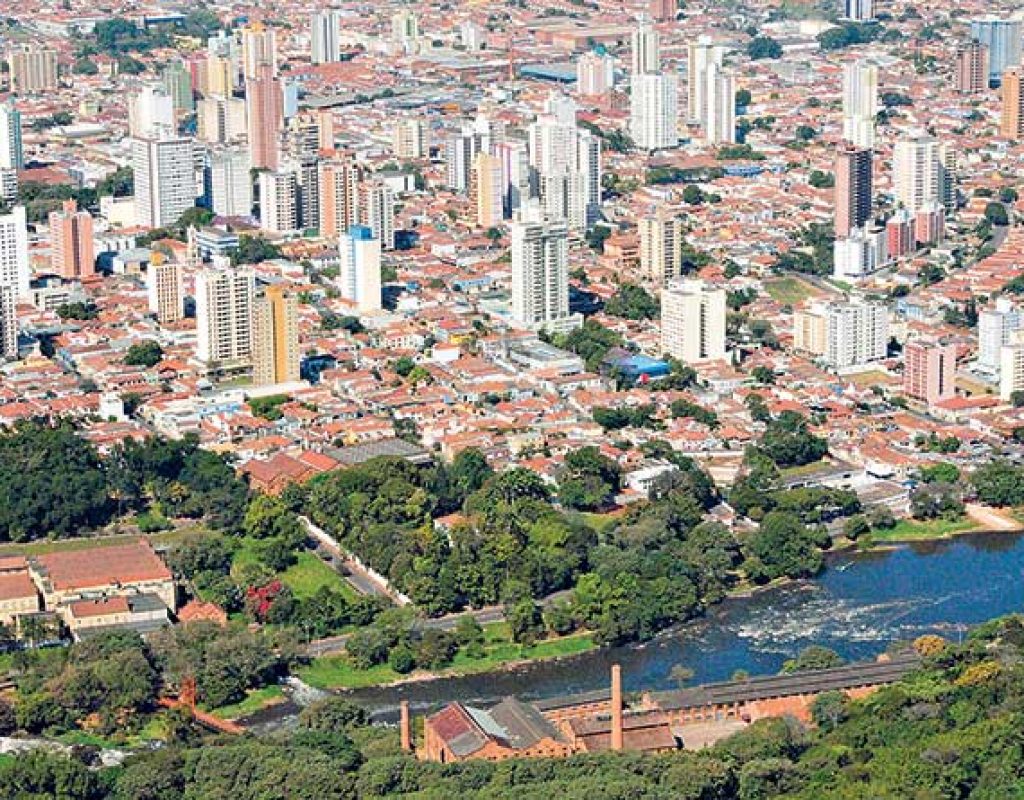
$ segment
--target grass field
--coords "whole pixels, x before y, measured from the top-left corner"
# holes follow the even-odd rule
[[[785,305],[796,305],[809,298],[821,296],[822,292],[806,281],[792,276],[789,276],[765,282],[765,289],[774,300]]]
[[[485,626],[485,654],[479,658],[472,658],[461,652],[457,654],[450,666],[437,672],[438,676],[482,673],[494,670],[510,663],[575,655],[596,648],[591,634],[578,634],[541,641],[531,647],[525,647],[510,640],[508,628],[504,622]],[[307,683],[320,689],[361,688],[389,683],[417,676],[401,675],[386,665],[379,665],[366,670],[356,668],[345,655],[318,658],[298,672],[298,676]]]
[[[869,546],[878,544],[928,540],[942,538],[959,533],[965,533],[978,528],[977,522],[965,518],[957,520],[947,520],[941,519],[925,521],[907,520],[901,520],[894,528],[887,530],[877,530],[873,531],[861,541]]]
[[[278,576],[282,582],[289,587],[297,598],[304,599],[312,596],[323,587],[331,588],[341,593],[349,600],[355,600],[358,596],[347,581],[314,553],[303,549],[297,556],[297,562]],[[258,563],[255,539],[243,539],[233,558],[232,571],[236,572],[241,568],[248,565]]]
[[[248,716],[270,706],[284,701],[284,693],[280,686],[274,684],[255,690],[250,690],[245,699],[237,703],[215,709],[211,713],[220,719],[233,720]]]

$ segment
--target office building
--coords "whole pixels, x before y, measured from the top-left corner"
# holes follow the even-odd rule
[[[638,227],[641,275],[658,285],[665,285],[681,275],[681,259],[684,228],[682,218],[663,207],[657,209],[639,218]]]
[[[986,45],[973,41],[960,47],[956,52],[954,72],[957,91],[967,94],[977,94],[985,91],[989,85],[989,51]]]
[[[245,80],[249,80],[260,77],[264,72],[263,67],[269,66],[271,70],[271,77],[277,77],[277,61],[276,34],[275,30],[259,22],[255,22],[241,28],[241,53],[242,75]]]
[[[52,91],[58,87],[58,56],[56,50],[34,45],[14,46],[9,52],[8,63],[11,90],[17,94],[33,94]]]
[[[134,172],[136,221],[138,225],[153,228],[167,227],[175,223],[184,212],[195,205],[197,187],[194,146],[192,140],[185,138],[137,138],[132,140],[132,163]]]
[[[1013,141],[1020,140],[1024,134],[1024,67],[1017,66],[1007,69],[1003,76],[1001,89],[1002,103],[1002,108],[1000,132],[1003,137]]]
[[[247,370],[252,367],[253,347],[252,331],[253,325],[253,307],[255,295],[255,272],[246,268],[198,270],[195,279],[195,289],[197,332],[197,359],[209,373],[217,374],[234,373]]]
[[[259,173],[258,180],[260,219],[260,226],[262,230],[272,233],[292,233],[299,230],[298,190],[296,172],[290,168],[286,170],[264,171]]]
[[[320,175],[320,236],[327,238],[334,238],[358,223],[358,190],[360,173],[350,158],[341,158],[319,164]]]
[[[711,64],[706,71],[706,117],[701,120],[705,140],[712,144],[735,143],[736,139],[735,110],[735,87],[733,77],[716,64]]]
[[[146,274],[148,306],[150,313],[154,314],[160,324],[172,324],[184,318],[184,295],[182,265],[176,262],[167,261],[158,253],[154,253]]]
[[[873,148],[875,141],[875,127],[878,110],[878,72],[876,66],[859,61],[844,63],[843,72],[843,139],[859,148]]]
[[[907,343],[904,348],[904,363],[903,390],[908,396],[932,405],[951,399],[955,396],[956,354],[956,347],[953,343],[945,344],[937,341],[917,339]]]
[[[978,325],[978,338],[979,342],[977,366],[984,371],[998,375],[1000,371],[1002,348],[1013,343],[1016,333],[1024,327],[1024,315],[1015,303],[1007,297],[998,297],[992,307],[984,308],[979,312]]]
[[[341,14],[337,9],[329,8],[313,13],[311,17],[311,58],[313,64],[322,64],[340,61],[341,49],[340,37],[341,33]]]
[[[24,157],[22,131],[21,114],[12,102],[0,104],[0,170],[12,170],[16,171],[24,168]]]
[[[708,115],[708,101],[707,94],[709,69],[713,66],[720,69],[723,65],[725,48],[714,43],[710,37],[702,36],[696,42],[688,45],[687,50],[688,56],[687,67],[688,71],[687,92],[687,118],[690,122],[704,125]]]
[[[76,200],[70,199],[64,202],[61,210],[49,213],[49,228],[51,240],[51,268],[65,279],[82,280],[95,275],[95,259],[93,235],[93,220],[88,211],[78,211]]]
[[[18,326],[15,291],[13,287],[0,284],[0,358],[7,359],[16,359],[19,353],[18,342]]]
[[[630,104],[630,132],[636,146],[645,150],[654,150],[672,148],[678,146],[677,120],[678,111],[677,106],[677,80],[675,74],[637,74],[632,77]]]
[[[420,118],[402,118],[394,124],[393,133],[393,148],[395,156],[400,159],[421,159],[429,155],[429,146],[427,138],[427,126]]]
[[[255,299],[253,315],[253,383],[258,386],[292,383],[299,380],[300,360],[298,325],[298,300],[295,295],[287,292],[280,286],[269,286],[262,296]]]
[[[253,183],[250,171],[249,150],[243,145],[230,145],[210,148],[207,153],[206,184],[206,204],[217,216],[249,218],[252,214],[253,196]]]
[[[166,66],[161,73],[161,77],[164,90],[171,98],[175,110],[182,112],[191,112],[195,110],[195,103],[194,90],[191,73],[182,60],[175,60]]]
[[[725,359],[726,353],[726,293],[724,289],[709,286],[700,280],[681,280],[663,288],[661,292],[661,352],[690,365]]]
[[[248,127],[246,109],[246,101],[240,98],[213,95],[202,99],[197,103],[197,135],[199,140],[213,144],[228,144],[244,141],[248,133]]]
[[[476,225],[483,228],[490,228],[500,225],[504,216],[503,191],[501,162],[498,157],[484,153],[478,153],[474,159],[470,197],[475,206],[475,217]]]
[[[971,20],[971,39],[987,47],[989,54],[989,67],[988,78],[990,86],[999,86],[1004,72],[1011,67],[1020,66],[1022,59],[1022,22],[1018,19],[1004,19],[992,17]]]
[[[581,97],[590,99],[603,97],[614,88],[614,60],[609,54],[602,52],[589,51],[578,59],[576,66],[576,94]]]
[[[653,21],[647,13],[641,13],[638,18],[636,27],[632,33],[631,42],[631,76],[650,74],[656,74],[660,72],[660,47],[659,34],[653,25]]]
[[[512,266],[512,319],[517,325],[536,330],[563,331],[578,327],[581,320],[569,312],[568,226],[566,220],[548,215],[538,203],[532,202],[519,209],[510,226]]]
[[[176,132],[176,126],[173,99],[162,86],[149,85],[144,87],[129,98],[128,109],[129,132],[131,136],[138,138],[147,138],[172,137]]]
[[[382,250],[394,250],[395,240],[395,202],[394,193],[390,186],[381,181],[367,180],[359,184],[357,212],[358,223],[370,229],[373,238],[380,240]]]
[[[834,229],[837,239],[848,238],[853,229],[862,227],[871,219],[872,203],[873,198],[872,151],[866,148],[859,148],[848,144],[840,147],[837,153],[835,165],[835,185],[834,189],[835,213]]]
[[[0,215],[0,286],[7,286],[13,289],[15,300],[29,296],[30,272],[26,218],[26,210],[24,206],[15,206],[6,213]]]
[[[275,75],[275,68],[270,64],[262,64],[256,67],[255,75],[246,79],[247,127],[252,168],[274,170],[279,166],[279,139],[284,123],[284,101],[281,82]]]
[[[852,21],[862,22],[874,19],[874,0],[844,0],[844,17]]]
[[[340,271],[339,282],[342,298],[353,302],[360,313],[379,312],[382,308],[381,243],[367,226],[355,225],[339,236]]]
[[[887,354],[889,339],[889,311],[883,304],[852,302],[848,303],[829,303],[825,309],[826,343],[825,361],[835,369],[844,369],[884,359]]]

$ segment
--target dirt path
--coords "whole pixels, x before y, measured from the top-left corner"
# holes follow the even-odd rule
[[[986,530],[999,531],[1019,531],[1024,530],[1024,525],[1012,515],[1011,511],[975,504],[968,504],[965,509],[969,518],[983,526]]]

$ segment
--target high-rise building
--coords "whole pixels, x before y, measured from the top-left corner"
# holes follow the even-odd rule
[[[577,131],[575,155],[575,169],[583,178],[585,196],[584,200],[587,226],[591,225],[599,219],[601,214],[603,169],[602,158],[602,145],[600,137],[586,130]]]
[[[12,91],[18,94],[32,94],[56,89],[58,84],[58,58],[56,50],[34,45],[22,45],[11,49],[8,58],[8,65],[10,76],[10,83]]]
[[[958,48],[955,57],[955,83],[957,91],[967,94],[974,94],[983,92],[989,87],[989,51],[987,46],[976,41],[972,41]]]
[[[238,71],[233,57],[210,54],[200,63],[198,71],[197,87],[200,93],[205,97],[217,96],[222,97],[230,97],[235,88]]]
[[[260,228],[273,233],[290,233],[299,230],[298,195],[297,176],[293,169],[259,172],[258,179],[260,218]]]
[[[829,303],[825,308],[826,342],[825,360],[835,369],[843,369],[886,358],[889,339],[889,313],[887,307],[881,304],[856,302]]]
[[[647,150],[674,148],[678,145],[677,118],[678,114],[677,81],[675,74],[637,74],[632,77],[630,104],[630,133],[637,147]]]
[[[1015,141],[1021,139],[1024,134],[1024,67],[1016,66],[1008,69],[1003,74],[1001,90],[1002,98],[1002,111],[1000,132],[1003,137]]]
[[[859,148],[852,145],[840,146],[837,153],[835,167],[835,220],[834,227],[836,237],[840,239],[848,237],[853,229],[865,225],[871,218],[873,191],[872,160],[872,150],[865,148]]]
[[[512,319],[519,325],[527,328],[560,331],[579,327],[580,318],[569,313],[568,227],[565,220],[549,216],[538,203],[529,203],[521,208],[511,222],[512,290]]]
[[[888,263],[888,242],[886,229],[882,227],[866,226],[852,229],[846,238],[837,238],[833,246],[834,262],[833,277],[843,281],[856,281],[873,273]]]
[[[251,367],[253,354],[253,308],[255,292],[255,276],[253,270],[246,268],[218,269],[212,268],[198,271],[195,278],[197,337],[196,357],[209,373],[237,372]]]
[[[167,227],[176,222],[182,213],[195,205],[196,193],[196,173],[194,144],[190,138],[137,138],[132,140],[132,161],[134,174],[136,219],[137,224],[152,228]]]
[[[165,261],[160,253],[154,253],[147,271],[147,294],[149,311],[156,316],[157,321],[162,324],[172,324],[184,318],[184,293],[182,271],[182,266],[179,262]]]
[[[687,364],[693,364],[724,359],[726,354],[726,293],[724,289],[710,286],[699,280],[681,280],[663,288],[661,292],[661,351]]]
[[[359,184],[358,191],[357,217],[359,224],[369,228],[373,238],[380,240],[381,248],[385,250],[393,250],[395,245],[395,199],[393,189],[382,181],[368,180]]]
[[[649,0],[648,7],[648,12],[655,22],[667,22],[675,20],[677,17],[679,6],[678,0]]]
[[[11,101],[0,105],[0,170],[19,170],[24,168],[24,156],[22,134],[21,114]]]
[[[252,182],[248,149],[241,145],[229,145],[210,148],[207,153],[206,180],[206,203],[216,215],[226,217],[251,217],[253,202]]]
[[[403,159],[420,159],[428,156],[427,126],[421,119],[409,117],[398,120],[394,125],[393,134],[393,149],[396,157]]]
[[[165,92],[171,97],[175,111],[192,112],[195,108],[194,88],[191,74],[183,61],[179,59],[171,62],[160,72]]]
[[[11,206],[17,202],[19,184],[18,177],[18,171],[13,168],[4,168],[0,167],[0,204],[4,204]]]
[[[1000,371],[1002,348],[1013,343],[1014,335],[1024,327],[1024,314],[1008,297],[999,297],[993,306],[980,311],[978,321],[978,337],[979,343],[977,364],[980,369],[998,375]]]
[[[809,309],[794,312],[793,346],[795,350],[815,356],[821,357],[826,354],[828,347],[826,316],[824,306],[817,306]]]
[[[986,47],[989,52],[989,69],[988,78],[990,86],[999,86],[1003,73],[1009,68],[1020,65],[1022,60],[1022,22],[1018,19],[1005,19],[993,17],[986,17],[971,20],[971,38]]]
[[[29,295],[30,273],[26,219],[26,210],[24,206],[14,206],[7,214],[0,214],[0,286],[12,287],[15,300]]]
[[[716,64],[711,64],[706,71],[707,86],[706,91],[706,117],[701,121],[706,141],[713,144],[732,143],[736,142],[735,107],[735,87],[733,77]]]
[[[653,21],[647,13],[641,13],[638,18],[637,25],[632,34],[631,43],[631,75],[635,76],[647,74],[655,74],[660,72],[660,47],[659,34],[653,25]]]
[[[420,33],[418,17],[411,9],[406,8],[398,11],[392,18],[392,40],[401,46],[408,53],[415,52],[419,44]]]
[[[271,77],[277,77],[277,59],[276,36],[275,30],[259,22],[255,22],[241,29],[241,52],[242,74],[244,79],[251,79],[259,77],[263,74],[262,67],[271,66]]]
[[[710,37],[700,36],[697,42],[688,44],[687,118],[691,122],[704,124],[708,115],[708,101],[707,94],[709,69],[713,66],[721,68],[724,62],[724,47],[715,44]]]
[[[246,101],[240,98],[213,95],[202,99],[197,103],[197,136],[202,141],[214,144],[225,144],[239,142],[246,138],[248,130],[246,110]]]
[[[951,399],[955,396],[956,354],[956,346],[951,343],[945,344],[937,341],[917,339],[907,343],[904,349],[904,363],[903,390],[909,396],[932,405]]]
[[[659,285],[667,284],[681,275],[681,261],[683,237],[683,220],[676,214],[672,213],[662,206],[638,219],[638,229],[641,273],[647,279]]]
[[[521,141],[504,141],[495,145],[494,152],[501,162],[502,168],[502,175],[504,218],[509,219],[533,194],[531,184],[531,170],[529,160],[529,149],[527,144]]]
[[[587,228],[587,196],[586,175],[576,170],[551,173],[543,173],[539,177],[540,200],[545,213],[551,217],[565,220],[570,230],[581,233]]]
[[[317,159],[322,151],[334,151],[334,137],[333,118],[329,111],[305,111],[289,118],[284,134],[284,152],[291,158],[298,160]]]
[[[448,186],[460,193],[468,192],[471,176],[473,161],[477,153],[482,151],[486,152],[490,149],[483,146],[481,136],[470,126],[464,126],[460,132],[449,137],[445,143],[446,181]]]
[[[478,153],[474,160],[470,196],[475,205],[475,220],[478,227],[489,228],[502,224],[504,213],[501,160],[497,157],[486,153]]]
[[[844,0],[844,18],[854,21],[868,21],[874,19],[874,0]]]
[[[173,99],[162,86],[148,85],[129,98],[128,109],[129,131],[131,136],[138,138],[159,137],[170,137],[176,133],[176,126]]]
[[[320,236],[327,238],[333,238],[348,230],[358,222],[358,198],[359,170],[349,158],[341,158],[334,160],[320,163]]]
[[[339,282],[342,298],[354,303],[360,313],[376,312],[382,310],[381,243],[379,239],[374,238],[372,232],[368,227],[356,225],[339,236],[340,269]]]
[[[843,74],[843,138],[858,147],[865,148],[873,148],[875,141],[875,125],[878,112],[878,72],[876,66],[859,61],[844,63]]]
[[[929,203],[942,201],[944,171],[941,158],[940,145],[936,138],[920,131],[898,141],[895,146],[893,160],[895,198],[902,206],[915,213]]]
[[[18,327],[15,290],[10,286],[0,284],[0,358],[9,359],[16,359],[19,353],[18,344]]]
[[[338,10],[331,8],[327,8],[313,13],[311,17],[311,58],[313,64],[322,64],[340,61],[341,16]]]
[[[1009,342],[1002,347],[1000,353],[1000,365],[999,376],[1000,398],[1005,401],[1010,401],[1015,393],[1024,391],[1024,331],[1019,330],[1012,334]]]
[[[273,385],[299,381],[300,363],[298,324],[298,301],[296,296],[287,292],[281,286],[270,286],[265,290],[264,295],[255,299],[253,317],[253,384],[258,385]]]
[[[259,169],[276,169],[279,161],[279,140],[284,122],[284,104],[281,81],[275,76],[275,67],[271,64],[265,63],[256,67],[254,75],[246,80],[246,92],[248,137],[252,167]]]
[[[614,60],[609,54],[589,51],[579,58],[576,65],[576,94],[581,97],[588,98],[604,97],[614,87]]]
[[[93,235],[93,220],[88,211],[78,211],[76,200],[70,199],[64,202],[62,210],[51,212],[49,216],[49,226],[51,241],[51,264],[54,271],[66,279],[85,279],[95,274],[95,259]]]

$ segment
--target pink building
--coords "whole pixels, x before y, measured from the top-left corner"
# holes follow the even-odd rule
[[[886,225],[887,243],[888,256],[892,259],[897,259],[915,252],[915,234],[913,220],[909,215],[897,215],[888,221]]]
[[[64,278],[81,280],[93,276],[95,272],[95,259],[93,237],[93,219],[87,211],[77,211],[77,203],[73,200],[66,200],[61,211],[50,212],[49,223],[51,242],[51,261],[52,269]]]
[[[941,242],[944,238],[944,209],[937,204],[933,209],[924,208],[916,212],[914,219],[916,241],[922,244],[932,244]]]
[[[915,340],[907,344],[904,351],[904,368],[903,389],[907,395],[932,405],[951,399],[955,396],[956,353],[955,345],[928,340]]]
[[[248,135],[252,168],[275,170],[278,165],[278,154],[280,133],[283,127],[283,92],[281,82],[274,74],[273,64],[261,64],[256,69],[256,77],[246,79],[246,99],[248,107]]]

